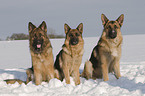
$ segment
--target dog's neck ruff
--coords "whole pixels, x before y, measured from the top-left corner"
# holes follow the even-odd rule
[[[73,57],[75,55],[79,55],[77,56],[83,55],[84,51],[84,49],[82,49],[76,52],[75,48],[67,48],[65,44],[62,46],[63,51],[67,54]]]

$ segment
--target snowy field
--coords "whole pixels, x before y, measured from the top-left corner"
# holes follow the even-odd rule
[[[27,85],[24,84],[20,85],[16,83],[12,85],[11,84],[7,85],[3,80],[8,79],[12,79],[16,78],[17,79],[26,80],[26,75],[25,70],[30,67],[31,67],[31,59],[29,49],[29,44],[28,40],[20,41],[0,41],[0,96],[145,96],[145,35],[124,35],[123,38],[122,55],[120,64],[122,77],[121,78],[117,80],[112,74],[109,74],[109,81],[105,82],[101,79],[91,80],[87,80],[83,78],[81,78],[81,84],[77,86],[75,86],[73,81],[71,77],[71,84],[66,84],[65,81],[62,82],[57,79],[53,79],[48,83],[44,82],[43,81],[41,85],[37,86],[33,83],[31,82]],[[84,66],[84,62],[89,58],[92,50],[95,45],[97,44],[99,37],[87,37],[89,38],[84,38],[85,42],[85,51],[80,69],[80,72],[82,72]],[[53,48],[54,58],[61,48],[62,44],[64,43],[64,39],[51,39],[51,41]]]

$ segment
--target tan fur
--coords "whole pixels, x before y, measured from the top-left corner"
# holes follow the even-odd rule
[[[80,79],[79,75],[80,77],[79,68],[80,66],[82,61],[82,57],[84,52],[84,41],[82,37],[83,28],[83,24],[81,22],[81,25],[80,23],[76,29],[72,29],[66,24],[64,25],[66,36],[64,44],[62,47],[62,49],[59,53],[56,58],[55,65],[56,70],[55,71],[57,76],[56,77],[61,80],[63,80],[64,77],[65,79],[67,84],[70,84],[70,76],[72,76],[74,80],[76,85],[80,84]],[[74,38],[78,38],[77,41],[78,39],[78,44],[74,45],[71,44],[71,40]],[[77,35],[78,33],[78,37]],[[71,36],[72,35],[74,36]]]
[[[27,82],[17,79],[6,79],[8,80],[3,80],[8,84],[13,84],[17,82],[20,84],[24,83],[25,85],[26,83]]]
[[[31,53],[33,63],[33,67],[34,73],[31,72],[33,71],[29,69],[25,70],[27,71],[27,83],[32,80],[33,82],[33,79],[36,85],[40,85],[42,81],[48,81],[53,78],[54,78],[54,72],[53,63],[54,65],[53,59],[52,48],[49,49],[48,47],[48,50],[43,54],[36,54],[32,52]],[[31,78],[33,77],[29,77],[33,75],[34,75],[34,79]]]
[[[54,78],[54,62],[53,57],[52,48],[51,44],[47,35],[47,27],[45,22],[43,20],[42,25],[41,23],[39,27],[37,27],[30,22],[29,23],[28,28],[29,26],[29,44],[31,56],[32,62],[32,67],[27,69],[26,71],[27,77],[26,82],[18,79],[11,79],[3,80],[8,84],[15,84],[13,83],[18,82],[20,84],[24,83],[26,84],[30,82],[30,81],[34,81],[36,85],[40,85],[42,81],[47,81],[47,83],[50,79]],[[38,46],[39,47],[40,47],[40,50],[36,50],[37,44]],[[39,44],[39,45],[37,43],[41,43]],[[39,46],[40,45],[41,44],[41,46]]]
[[[41,25],[37,28],[30,22],[29,25],[29,30],[30,40],[29,38],[30,44],[30,50],[32,61],[32,68],[30,68],[26,70],[27,76],[27,80],[26,84],[27,83],[32,80],[33,81],[34,81],[36,85],[42,84],[40,83],[43,81],[47,81],[47,83],[50,79],[54,78],[54,63],[53,58],[52,47],[48,37],[46,33],[47,31],[46,23],[43,21]],[[43,35],[39,37],[42,38],[44,42],[44,46],[43,50],[38,53],[33,50],[33,38],[35,34],[38,35],[41,33]],[[31,77],[34,75],[34,78]]]
[[[92,54],[89,60],[85,64],[84,71],[82,72],[82,76],[88,79],[93,78],[91,79],[102,78],[105,80],[103,81],[107,81],[109,80],[108,73],[113,72],[117,79],[119,79],[120,76],[121,78],[120,69],[120,65],[121,49],[122,40],[123,40],[120,29],[121,25],[122,27],[124,17],[123,13],[116,21],[109,21],[105,15],[103,13],[101,17],[102,21],[103,25],[104,25],[104,29],[101,37],[97,44],[94,48],[92,52]],[[116,37],[114,38],[109,37],[109,30],[115,30],[117,33]]]

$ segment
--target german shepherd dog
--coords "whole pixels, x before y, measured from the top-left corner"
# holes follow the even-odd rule
[[[54,78],[54,62],[53,57],[52,48],[51,44],[47,35],[47,27],[45,22],[43,21],[38,28],[30,22],[29,23],[28,27],[29,31],[29,44],[31,56],[32,62],[32,68],[30,68],[26,70],[27,78],[26,82],[16,79],[14,80],[6,80],[7,83],[11,83],[11,84],[16,82],[17,81],[20,85],[23,82],[27,84],[28,83],[31,81],[34,81],[36,85],[40,85],[42,81],[48,81],[53,78]]]
[[[34,81],[36,85],[42,84],[40,83],[43,81],[47,81],[47,83],[50,79],[54,78],[54,64],[52,48],[50,41],[47,35],[47,27],[45,22],[43,21],[41,25],[37,28],[30,22],[29,23],[29,36],[30,36],[29,40],[31,57],[32,57],[32,68],[27,69],[26,71],[27,75],[27,79],[26,83],[27,83],[32,80],[33,80],[32,75],[34,75]]]
[[[81,22],[76,29],[71,29],[66,23],[64,26],[66,36],[65,39],[64,45],[62,46],[62,50],[60,51],[56,57],[56,60],[54,64],[55,67],[56,77],[62,81],[65,78],[67,84],[70,84],[70,76],[72,76],[74,80],[75,84],[76,85],[80,84],[80,77],[79,68],[81,64],[82,60],[82,58],[84,51],[84,41],[82,37],[83,29],[83,25]]]
[[[118,80],[120,76],[121,78],[120,69],[120,62],[121,52],[121,48],[123,37],[122,37],[120,29],[123,24],[124,17],[123,13],[116,21],[109,21],[109,20],[103,13],[101,16],[102,22],[104,27],[102,35],[98,43],[94,48],[93,50],[90,58],[89,61],[85,62],[84,70],[81,75],[87,79],[90,79],[103,78],[105,82],[109,80],[108,73],[114,73],[115,76]]]

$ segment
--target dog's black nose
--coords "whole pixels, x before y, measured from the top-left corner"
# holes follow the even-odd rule
[[[115,30],[111,30],[109,33],[109,37],[112,39],[116,38],[117,36],[117,32]]]

